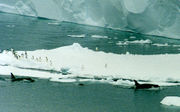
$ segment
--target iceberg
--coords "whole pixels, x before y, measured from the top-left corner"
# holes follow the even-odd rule
[[[180,106],[180,97],[176,96],[168,96],[164,98],[161,102],[161,104],[169,106]]]
[[[12,71],[15,75],[24,76],[28,76],[42,78],[47,78],[53,81],[67,82],[72,81],[76,81],[77,78],[82,80],[83,79],[94,81],[99,81],[107,83],[115,84],[120,85],[130,85],[130,86],[134,85],[133,79],[138,80],[144,82],[151,81],[151,83],[157,84],[161,86],[180,85],[179,80],[180,82],[180,73],[179,69],[180,63],[180,57],[179,59],[180,54],[172,54],[150,55],[143,55],[123,54],[119,54],[107,53],[100,51],[94,51],[87,48],[83,48],[80,44],[76,43],[72,45],[56,48],[57,49],[46,50],[40,49],[42,50],[28,51],[18,51],[14,52],[10,51],[3,51],[0,55],[0,75],[9,75]],[[96,62],[96,65],[93,63]]]
[[[152,35],[167,36],[165,37],[180,39],[180,31],[179,33],[180,25],[180,4],[179,0],[139,0],[77,0],[79,1],[73,0],[0,0],[0,11],[5,12],[12,13],[29,16],[40,17],[62,21],[66,21],[73,22],[77,23],[104,27],[115,28],[119,28],[117,29],[132,31],[145,34]]]

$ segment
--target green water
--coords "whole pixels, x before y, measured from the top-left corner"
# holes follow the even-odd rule
[[[8,49],[13,48],[16,50],[26,50],[47,49],[51,49],[67,45],[70,45],[74,43],[78,43],[85,47],[95,50],[96,47],[98,47],[100,51],[116,53],[124,53],[129,52],[133,54],[153,54],[176,53],[180,53],[180,40],[170,39],[161,37],[151,36],[147,36],[130,32],[126,32],[104,28],[88,26],[75,24],[74,23],[62,22],[57,25],[47,24],[57,22],[52,20],[46,20],[28,17],[14,15],[2,13],[0,13],[0,49]],[[132,44],[119,46],[117,45],[118,41],[126,41],[145,40],[148,39],[153,42],[150,44]],[[108,36],[108,39],[104,39],[92,38],[91,35],[97,35]],[[68,37],[68,35],[80,35],[85,34],[85,38],[76,38]],[[156,46],[152,44],[166,44],[166,43],[170,46]],[[137,38],[129,38],[132,36]],[[179,45],[175,47],[172,45]]]
[[[138,90],[136,91],[133,89],[124,88],[107,84],[97,83],[85,83],[85,86],[79,86],[75,83],[59,83],[51,82],[47,80],[43,80],[37,79],[35,83],[28,83],[20,82],[12,83],[8,77],[0,76],[6,80],[4,81],[0,81],[0,112],[179,112],[180,109],[175,107],[167,107],[160,104],[160,101],[166,96],[180,96],[180,86],[172,87],[167,87],[161,90],[156,91]],[[133,54],[160,54],[171,53],[173,54],[180,53],[180,40],[170,39],[163,37],[149,36],[130,32],[126,32],[104,28],[81,25],[65,22],[61,22],[57,25],[49,24],[47,23],[53,23],[57,21],[51,20],[40,19],[34,18],[21,16],[3,13],[0,13],[0,50],[13,48],[16,50],[28,50],[47,49],[51,49],[75,43],[79,43],[83,46],[95,50],[97,46],[100,51],[115,53],[124,53],[129,52]],[[117,45],[118,41],[124,41],[145,40],[148,39],[152,41],[152,43],[146,44],[137,44],[123,45],[121,46]],[[92,38],[91,35],[101,35],[108,36],[108,39],[104,39]],[[85,38],[72,38],[67,35],[80,35],[85,33]],[[166,44],[167,42],[168,46],[156,46],[152,44]],[[128,38],[134,36],[137,38]],[[176,47],[172,46],[176,44]]]
[[[0,106],[1,112],[179,112],[180,108],[171,107],[167,107],[160,104],[160,102],[165,96],[170,95],[174,95],[178,96],[180,92],[180,87],[172,87],[166,88],[162,90],[156,91],[144,90],[140,90],[128,89],[115,86],[106,84],[88,83],[83,86],[79,86],[75,83],[60,83],[50,82],[47,80],[42,80],[36,79],[36,82],[34,83],[17,82],[13,83],[9,81],[1,81],[0,92],[0,99],[1,101]]]

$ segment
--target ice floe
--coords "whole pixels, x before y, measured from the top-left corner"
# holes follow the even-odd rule
[[[84,38],[85,36],[85,34],[80,34],[82,35],[69,35],[67,36],[71,37]]]
[[[138,40],[130,41],[126,40],[124,41],[120,41],[117,43],[115,44],[119,45],[123,45],[136,44],[148,44],[152,43],[152,41],[148,39],[144,40]]]
[[[169,106],[180,106],[180,97],[176,96],[168,96],[164,98],[161,102],[161,104]]]
[[[95,35],[90,36],[93,38],[102,38],[107,39],[109,37],[107,36]]]
[[[179,68],[180,64],[180,54],[141,55],[135,55],[127,53],[128,54],[119,54],[107,53],[100,51],[94,51],[87,48],[84,48],[76,42],[72,45],[49,50],[45,50],[41,49],[42,50],[28,51],[15,51],[14,55],[12,51],[3,51],[0,55],[0,75],[9,75],[11,71],[16,75],[23,76],[27,76],[43,78],[49,78],[53,81],[57,80],[62,81],[67,79],[69,81],[80,79],[91,80],[98,80],[106,83],[106,82],[114,84],[125,85],[134,85],[133,79],[146,81],[163,86],[179,85],[180,79],[180,72]],[[116,77],[116,81],[112,80]],[[14,56],[15,53],[18,57]]]

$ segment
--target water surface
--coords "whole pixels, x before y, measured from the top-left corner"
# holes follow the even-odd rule
[[[76,83],[62,83],[50,82],[49,80],[37,79],[35,83],[16,82],[12,83],[8,77],[2,76],[5,80],[0,81],[0,108],[2,112],[75,112],[179,112],[180,109],[175,107],[167,107],[160,104],[160,101],[166,96],[179,96],[180,90],[180,86],[168,87],[157,91],[137,90],[115,86],[109,84],[85,82],[85,86],[80,86]],[[78,43],[85,47],[95,50],[98,46],[98,50],[106,52],[117,53],[119,54],[129,52],[133,54],[163,54],[168,53],[175,54],[180,53],[180,41],[163,37],[151,36],[134,33],[104,28],[81,25],[67,22],[59,22],[52,20],[48,20],[28,17],[9,14],[4,13],[0,13],[0,48],[1,50],[13,48],[16,50],[26,50],[49,49],[57,48],[63,46],[70,45],[74,43]],[[144,44],[139,44],[117,45],[118,41],[125,42],[132,42],[138,40],[148,40],[152,42]],[[74,38],[67,35],[81,35],[85,33],[85,38]],[[109,38],[92,38],[92,35],[97,35],[106,36]],[[162,46],[157,46],[158,43]]]

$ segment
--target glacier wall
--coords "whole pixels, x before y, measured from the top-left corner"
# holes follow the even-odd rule
[[[174,38],[180,39],[180,0],[0,0],[0,11],[4,12],[13,13],[17,14],[30,16],[41,17],[63,21],[75,22],[76,23],[92,25],[105,27],[109,27],[116,28],[124,30],[129,30],[145,34],[164,36]]]

